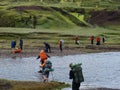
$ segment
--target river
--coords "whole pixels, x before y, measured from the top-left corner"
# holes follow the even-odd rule
[[[70,71],[69,65],[70,63],[74,63],[74,64],[78,63],[82,63],[83,72],[85,81],[82,84],[82,88],[91,87],[100,87],[113,88],[120,89],[120,52],[106,52],[104,53],[93,53],[77,55],[59,56],[53,56],[48,59],[48,60],[52,61],[54,70],[55,71],[50,73],[50,80],[52,80],[69,83],[72,84],[70,83],[73,81],[69,80],[69,69]],[[41,75],[36,71],[39,71],[39,64],[40,64],[38,59],[36,59],[36,57],[21,58],[15,57],[17,58],[0,58],[0,78],[12,80],[29,81],[41,81]]]

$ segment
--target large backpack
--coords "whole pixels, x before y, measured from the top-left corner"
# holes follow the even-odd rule
[[[83,76],[81,64],[76,64],[72,66],[72,70],[74,74],[74,82],[78,83],[79,82],[83,82],[84,81],[84,77]]]
[[[52,62],[48,60],[47,59],[45,67],[45,71],[53,71],[52,64]]]

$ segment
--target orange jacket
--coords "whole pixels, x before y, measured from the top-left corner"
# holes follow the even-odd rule
[[[44,67],[46,64],[47,58],[51,56],[49,56],[47,55],[44,50],[41,50],[38,57],[37,58],[37,59],[40,58],[42,63],[40,66],[40,67]]]
[[[17,53],[21,53],[23,51],[20,49],[16,49],[12,52]]]
[[[47,54],[43,51],[40,51],[39,57],[40,55],[41,60],[47,59],[48,58]]]

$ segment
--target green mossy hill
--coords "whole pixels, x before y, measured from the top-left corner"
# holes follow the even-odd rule
[[[66,19],[68,18],[60,13],[62,12],[59,12],[53,9],[54,8],[39,6],[21,6],[17,7],[7,8],[10,10],[0,11],[0,16],[3,18],[0,18],[0,23],[1,21],[0,26],[3,27],[22,27],[33,28],[33,26],[35,23],[37,27],[45,28],[66,27],[71,27],[76,25],[71,21],[72,20]],[[33,18],[36,17],[36,19]]]
[[[93,1],[87,0],[51,0],[53,1],[47,0],[4,0],[0,0],[0,27],[13,27],[32,28],[43,28],[47,29],[66,28],[70,28],[78,26],[82,27],[85,26],[90,27],[93,25],[97,25],[101,26],[108,25],[108,26],[113,25],[118,26],[120,23],[120,11],[119,9],[120,5],[119,0],[91,0]],[[103,17],[105,18],[100,18]]]
[[[39,82],[25,81],[10,81],[1,79],[0,82],[0,90],[59,90],[57,89],[61,90],[61,88],[69,87],[70,85],[63,83],[59,82],[55,82],[43,83]]]

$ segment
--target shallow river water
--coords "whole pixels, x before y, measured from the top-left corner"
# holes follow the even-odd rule
[[[49,59],[53,64],[54,72],[50,73],[50,80],[52,80],[69,83],[71,84],[71,80],[69,80],[69,75],[68,77],[69,71],[69,63],[82,63],[83,72],[85,80],[86,81],[82,83],[82,87],[84,88],[89,87],[100,87],[113,88],[120,89],[120,52],[106,52],[104,53],[97,53],[85,54],[77,55],[59,56],[53,56],[50,58]],[[41,81],[41,75],[36,71],[39,71],[39,60],[36,59],[36,57],[23,58],[19,58],[15,57],[17,58],[0,58],[0,78],[2,78],[12,80],[31,81]]]

